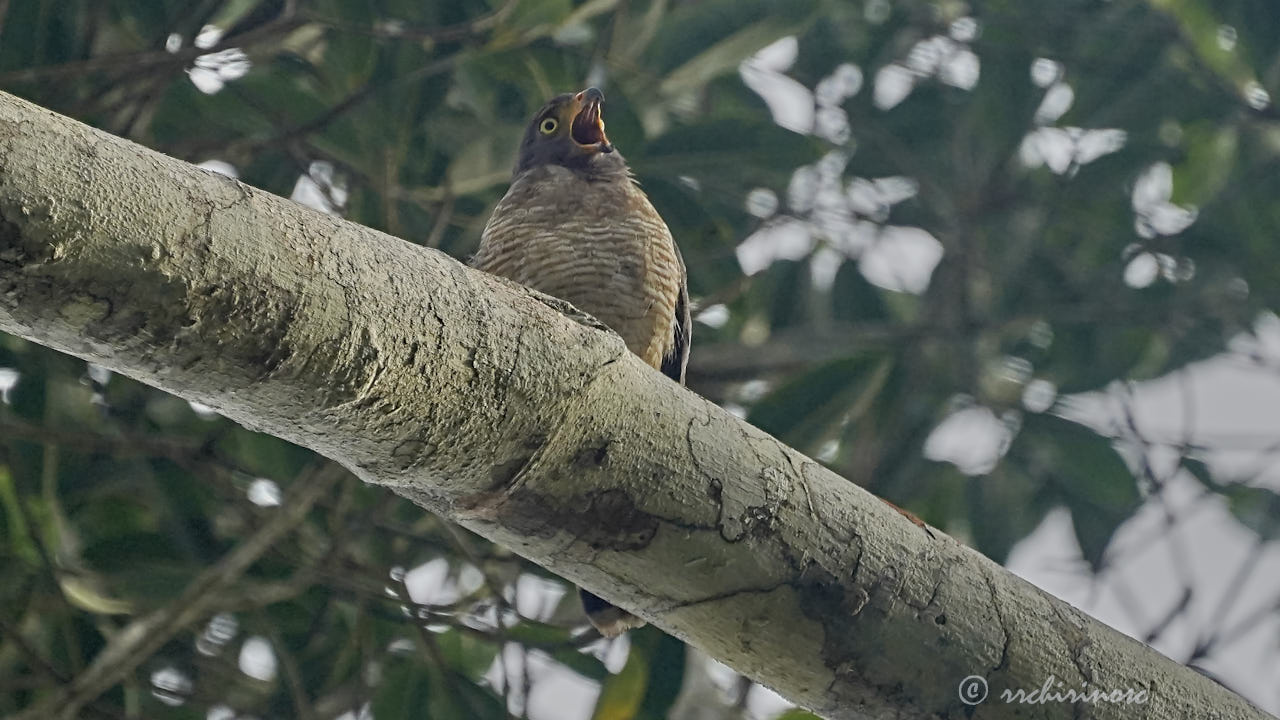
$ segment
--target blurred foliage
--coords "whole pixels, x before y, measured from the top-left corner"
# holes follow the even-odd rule
[[[465,258],[505,184],[526,116],[552,94],[594,83],[606,89],[608,128],[681,244],[704,320],[696,327],[690,385],[861,484],[905,505],[999,561],[1055,507],[1068,508],[1086,562],[1103,569],[1111,536],[1153,490],[1154,473],[1114,449],[1118,436],[1074,423],[1069,395],[1166,374],[1214,354],[1279,302],[1280,122],[1270,99],[1280,91],[1280,14],[1260,0],[1036,0],[1001,4],[942,0],[315,0],[0,0],[0,88],[179,158],[234,172],[246,182]],[[202,582],[198,617],[127,657],[109,691],[85,699],[84,717],[502,718],[536,709],[529,678],[550,666],[598,690],[594,718],[666,718],[687,675],[681,644],[651,629],[634,633],[624,660],[586,632],[572,594],[542,569],[348,477],[332,493],[295,505],[319,459],[144,386],[7,336],[0,343],[0,714],[59,695],[135,617],[183,604]],[[1262,539],[1277,536],[1275,492],[1214,479],[1190,446],[1181,463]],[[925,446],[950,417],[987,417],[1004,440],[985,466],[942,461]],[[246,538],[282,534],[234,578],[208,580]],[[435,566],[433,597],[410,599],[406,575]]]

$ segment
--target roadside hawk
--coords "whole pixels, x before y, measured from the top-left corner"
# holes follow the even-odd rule
[[[606,138],[602,116],[603,93],[594,87],[553,98],[533,116],[520,145],[512,184],[490,217],[471,265],[566,301],[597,318],[622,337],[630,351],[683,385],[691,340],[691,324],[685,265],[667,226],[634,179],[625,160]],[[615,636],[644,622],[583,589],[579,591],[590,622],[605,636]]]

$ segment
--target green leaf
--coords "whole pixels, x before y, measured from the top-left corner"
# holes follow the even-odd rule
[[[1257,533],[1263,541],[1271,541],[1280,538],[1280,494],[1270,488],[1249,486],[1241,484],[1233,484],[1223,489],[1222,494],[1226,497],[1229,509],[1241,524]]]
[[[1245,60],[1245,55],[1223,47],[1218,37],[1223,23],[1212,5],[1198,0],[1151,0],[1153,5],[1170,13],[1179,23],[1201,60],[1222,76],[1241,88],[1247,83],[1256,79],[1256,73]]]
[[[701,0],[695,3],[679,3],[663,17],[659,30],[645,54],[648,59],[646,65],[668,79],[675,73],[681,73],[697,87],[697,78],[708,78],[736,68],[737,63],[778,38],[799,32],[815,13],[818,3],[813,0]]]
[[[434,636],[442,655],[449,661],[450,665],[472,681],[478,681],[492,664],[499,648],[499,644],[456,630],[452,630]]]
[[[648,685],[649,667],[649,658],[633,643],[627,662],[619,673],[609,678],[602,686],[591,720],[632,720],[637,717]]]
[[[829,362],[777,387],[751,408],[747,420],[753,424],[802,450],[813,448],[822,437],[826,429],[834,423],[854,419],[867,409],[887,378],[893,362],[882,354],[867,353]]]
[[[1135,477],[1113,446],[1111,440],[1073,422],[1048,414],[1026,415],[1013,454],[1029,477],[1046,485],[1053,498],[1067,506],[1071,512],[1075,533],[1086,561],[1096,569],[1102,565],[1105,551],[1116,529],[1142,504]]]
[[[739,30],[712,45],[668,74],[660,83],[660,91],[669,98],[697,90],[718,76],[736,71],[743,60],[780,38],[798,33],[809,23],[811,18],[806,16],[798,20],[775,17],[768,17]],[[792,0],[795,5],[808,4],[811,8],[814,3],[804,3],[799,0]]]
[[[794,169],[819,157],[820,147],[815,139],[779,127],[764,116],[752,120],[735,119],[710,120],[673,127],[646,145],[632,164],[639,175],[659,175],[673,179],[682,176],[692,176],[703,185],[705,193],[712,188],[734,192],[734,205],[741,207],[742,193],[756,185],[784,189]],[[733,173],[724,172],[727,167],[733,167]]]
[[[5,544],[15,556],[19,557],[27,564],[34,566],[39,563],[39,554],[19,504],[20,500],[16,491],[12,475],[7,465],[0,465],[0,503],[4,509],[3,516],[4,524],[0,528],[7,539]]]
[[[970,478],[966,489],[968,513],[968,526],[976,548],[997,563],[1004,563],[1012,547],[1036,528],[1052,504],[1044,501],[1039,487],[1022,473],[1015,463],[1002,463],[986,476]]]
[[[428,691],[429,683],[423,681],[428,674],[428,669],[423,663],[407,658],[401,658],[396,661],[387,664],[383,671],[382,678],[375,689],[372,700],[371,709],[373,716],[381,720],[416,720],[422,717],[422,709],[426,707],[430,696]]]
[[[572,646],[563,646],[551,652],[551,657],[564,666],[572,670],[583,677],[598,682],[602,682],[611,675],[604,664],[597,658],[583,652]]]
[[[665,720],[669,717],[670,711],[680,693],[683,684],[687,647],[680,641],[664,633],[655,633],[651,630],[649,635],[657,635],[650,656],[650,671],[648,685],[642,705],[640,715],[647,720]]]

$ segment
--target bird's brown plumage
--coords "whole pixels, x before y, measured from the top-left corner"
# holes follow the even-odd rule
[[[607,141],[599,111],[603,95],[590,88],[578,94],[555,97],[535,115],[525,135],[512,184],[495,209],[483,233],[480,247],[471,264],[566,301],[599,319],[623,338],[630,352],[682,383],[690,345],[690,319],[685,267],[669,229],[631,175],[623,159]],[[585,591],[582,599],[593,624],[608,636],[643,623]]]
[[[630,179],[614,182],[591,181],[561,166],[544,166],[521,173],[496,208],[484,232],[481,247],[473,262],[475,266],[567,301],[589,313],[618,333],[632,352],[657,369],[676,350],[677,310],[684,282],[684,269],[669,230],[640,189]]]

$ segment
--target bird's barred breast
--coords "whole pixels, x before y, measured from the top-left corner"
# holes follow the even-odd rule
[[[510,279],[569,302],[605,323],[622,337],[630,350],[653,367],[660,367],[663,358],[674,350],[676,305],[681,285],[681,268],[670,232],[641,190],[629,178],[613,182],[587,181],[562,168],[551,168],[541,176],[518,178],[495,210],[483,235],[480,250],[471,262],[475,267]]]

